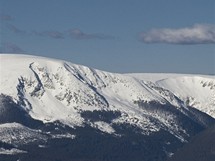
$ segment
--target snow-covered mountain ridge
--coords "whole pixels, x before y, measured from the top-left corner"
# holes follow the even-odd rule
[[[162,136],[158,141],[163,150],[158,150],[160,155],[164,158],[171,155],[172,152],[183,143],[188,141],[191,136],[215,123],[215,111],[214,107],[215,103],[215,80],[214,76],[189,75],[167,74],[123,74],[111,73],[60,60],[24,55],[0,54],[0,132],[2,135],[0,139],[7,143],[12,144],[16,148],[17,144],[31,145],[31,140],[35,140],[46,145],[39,145],[39,147],[46,147],[50,139],[59,138],[68,138],[76,140],[71,144],[78,145],[75,141],[79,139],[78,135],[82,135],[88,130],[93,131],[93,135],[97,135],[97,130],[106,135],[111,137],[112,141],[124,142],[123,138],[128,134],[134,138],[139,137],[151,145],[150,139],[156,139]],[[6,148],[8,146],[2,146],[2,149],[6,149],[5,153],[11,150]],[[21,137],[25,138],[24,142],[18,143]],[[131,139],[131,147],[135,145]],[[28,148],[20,149],[26,151]],[[149,152],[146,148],[144,152]],[[142,150],[137,154],[142,154]],[[157,142],[154,143],[156,148]]]
[[[154,83],[158,86],[168,90],[181,99],[188,105],[196,108],[203,112],[204,112],[215,118],[215,76],[209,75],[200,75],[178,74],[152,74],[149,73],[145,74],[129,74],[129,75],[141,80],[145,80],[150,81]]]
[[[141,99],[147,101],[156,100],[163,104],[167,100],[172,104],[178,106],[177,100],[170,100],[163,92],[159,92],[158,87],[168,90],[169,94],[173,94],[192,106],[215,117],[215,111],[214,107],[215,103],[215,76],[178,75],[176,74],[161,74],[163,75],[155,74],[128,74],[126,75],[109,73],[79,65],[77,65],[64,61],[34,56],[1,54],[0,58],[1,64],[0,75],[1,73],[1,80],[0,92],[11,96],[19,101],[20,97],[24,97],[26,102],[21,102],[26,105],[25,107],[27,111],[28,109],[34,118],[42,119],[48,121],[56,119],[62,119],[66,117],[80,117],[75,114],[75,110],[81,106],[81,109],[86,109],[90,110],[110,108],[113,109],[117,106],[125,108],[133,108],[133,102]],[[77,123],[81,124],[82,120],[77,119]],[[75,116],[67,116],[70,112]],[[30,107],[29,102],[34,106]],[[59,111],[63,115],[59,116]],[[36,108],[36,106],[40,107],[42,108]],[[64,108],[66,107],[73,107],[71,108]]]
[[[132,74],[128,75],[116,74],[105,72],[59,60],[25,55],[13,55],[3,54],[0,56],[1,66],[1,80],[0,92],[7,95],[11,96],[28,111],[33,118],[45,121],[52,121],[59,120],[70,125],[81,125],[83,120],[76,111],[83,110],[91,110],[106,109],[126,111],[130,115],[127,117],[139,117],[140,112],[134,102],[139,100],[150,101],[155,100],[161,103],[165,103],[168,102],[176,106],[180,106],[178,100],[174,98],[175,95],[187,103],[187,104],[197,108],[202,111],[207,113],[213,117],[215,117],[215,109],[213,108],[215,104],[215,81],[214,77],[192,76],[193,75],[186,76],[168,75],[168,78],[159,80],[159,76],[156,81],[150,81],[146,78],[147,82],[143,77],[138,77]],[[143,122],[148,120],[143,120]]]

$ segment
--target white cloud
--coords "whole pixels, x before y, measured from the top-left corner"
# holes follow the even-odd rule
[[[140,41],[144,42],[145,43],[160,43],[179,44],[214,44],[215,42],[215,25],[201,24],[197,24],[192,27],[176,29],[165,28],[163,29],[153,29],[149,31],[140,33]]]

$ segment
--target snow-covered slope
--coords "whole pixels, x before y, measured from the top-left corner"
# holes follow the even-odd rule
[[[141,159],[154,161],[159,158],[163,158],[159,160],[166,160],[167,156],[171,156],[183,143],[189,141],[190,137],[194,135],[215,123],[214,101],[215,91],[215,81],[214,76],[209,76],[174,74],[123,74],[111,73],[102,71],[60,60],[24,55],[0,54],[0,150],[4,154],[17,154],[27,152],[26,159],[27,160],[36,154],[44,155],[43,161],[57,159],[52,155],[56,153],[56,149],[61,150],[64,144],[65,148],[60,156],[65,159],[64,154],[67,154],[68,158],[72,157],[84,160],[81,156],[98,160],[97,156],[103,158],[108,154],[109,160],[113,161],[111,157],[117,156],[118,160],[130,161],[131,160],[138,161]],[[124,149],[120,152],[111,150],[118,145]],[[97,151],[101,150],[108,143],[108,148],[98,155]],[[14,152],[14,148],[22,151]],[[47,159],[47,151],[49,154],[50,159]],[[78,156],[83,150],[84,154]],[[134,147],[134,152],[127,156],[132,151]],[[93,152],[90,149],[98,149]],[[67,148],[71,148],[71,153]],[[151,151],[156,153],[151,155]],[[0,151],[0,161],[2,159]]]
[[[128,74],[138,79],[151,81],[155,83],[158,86],[167,89],[173,93],[178,97],[184,101],[187,105],[197,108],[197,109],[206,113],[215,118],[215,76],[210,75],[199,75],[179,74]]]
[[[174,78],[168,78],[154,81],[155,77],[146,79],[142,79],[134,75],[126,75],[110,73],[74,64],[64,61],[39,57],[23,55],[17,55],[1,54],[0,58],[1,64],[1,68],[0,93],[11,96],[17,104],[21,105],[23,109],[29,113],[35,119],[41,120],[44,122],[52,122],[57,120],[70,126],[82,126],[85,120],[80,115],[81,111],[105,110],[120,111],[124,116],[112,121],[117,122],[127,122],[138,125],[147,133],[157,131],[161,128],[151,121],[151,115],[145,110],[140,109],[137,103],[143,101],[148,102],[155,101],[161,104],[170,104],[178,108],[182,111],[186,108],[186,104],[177,98],[187,101],[185,102],[197,108],[214,116],[214,86],[215,82],[213,78],[208,78],[191,76],[187,77],[181,76]],[[168,127],[168,124],[165,119],[159,117],[159,121]],[[108,131],[114,132],[109,125],[106,125]],[[100,124],[94,123],[93,127],[100,127]],[[151,83],[148,79],[152,79]],[[149,127],[146,128],[146,123]],[[172,120],[173,118],[168,119]]]
[[[39,131],[33,130],[20,124],[16,123],[7,123],[5,124],[1,124],[0,127],[0,139],[3,143],[4,142],[16,145],[32,143],[33,142],[44,142],[47,138],[47,136],[43,134],[42,135]]]
[[[121,108],[122,110],[127,111],[134,106],[133,101],[137,100],[141,98],[145,100],[153,100],[155,99],[161,102],[165,99],[153,92],[144,82],[140,82],[132,77],[104,72],[73,64],[66,62],[38,57],[10,55],[1,55],[1,93],[11,96],[17,100],[26,110],[30,112],[31,116],[39,120],[48,121],[60,120],[72,125],[81,125],[83,121],[77,112],[79,110],[87,110],[104,109],[109,108],[114,110],[117,105],[117,109]],[[135,110],[133,108],[131,115]],[[138,110],[135,115],[138,115]]]

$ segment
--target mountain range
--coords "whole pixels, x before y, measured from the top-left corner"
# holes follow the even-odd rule
[[[190,143],[194,136],[209,128],[213,127],[215,120],[215,76],[205,75],[139,73],[123,74],[107,72],[60,60],[28,55],[0,54],[0,160],[9,161],[39,161],[132,161],[164,161],[175,157],[180,149]]]

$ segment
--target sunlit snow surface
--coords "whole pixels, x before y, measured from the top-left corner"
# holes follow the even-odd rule
[[[201,111],[206,113],[215,118],[215,76],[210,75],[199,75],[177,74],[152,74],[148,73],[150,74],[128,74],[130,75],[137,78],[138,79],[151,81],[155,83],[156,85],[169,90],[189,105],[198,109]]]
[[[213,76],[166,74],[119,74],[106,72],[89,68],[84,66],[73,64],[69,62],[47,58],[23,55],[0,54],[0,93],[14,97],[15,102],[19,103],[33,118],[46,122],[52,122],[57,120],[72,127],[77,126],[83,126],[84,120],[80,115],[81,111],[105,110],[120,111],[122,116],[112,121],[115,123],[127,122],[136,125],[142,129],[145,134],[159,130],[160,126],[155,125],[151,120],[150,113],[139,108],[135,101],[151,101],[155,100],[161,104],[170,103],[176,107],[186,106],[186,104],[194,107],[214,117],[215,117],[215,77]],[[114,133],[114,129],[110,125],[102,121],[91,124],[91,126],[99,129],[104,132],[110,133]],[[158,118],[160,122],[171,129],[173,134],[175,130],[167,122],[174,119],[169,116],[169,120],[163,117]],[[182,105],[175,97],[176,96],[186,103]],[[176,136],[180,137],[177,133]]]
[[[17,145],[22,144],[26,144],[34,142],[44,142],[47,138],[47,136],[41,133],[37,130],[34,130],[24,126],[18,123],[5,123],[0,125],[0,139],[2,142],[9,143]]]
[[[0,148],[0,156],[1,154],[8,155],[15,155],[19,153],[28,153],[25,151],[14,148],[10,149],[10,150],[2,148]]]

